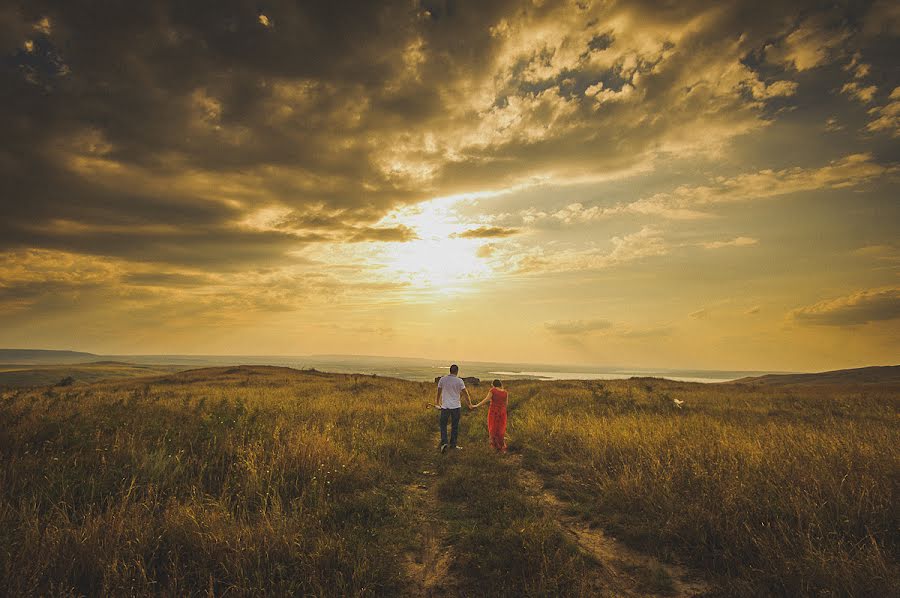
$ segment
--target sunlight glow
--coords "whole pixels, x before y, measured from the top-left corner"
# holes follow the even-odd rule
[[[403,243],[384,243],[376,259],[388,274],[408,282],[417,289],[438,287],[449,292],[459,291],[469,283],[489,277],[493,271],[477,254],[478,249],[487,242],[482,239],[468,239],[457,236],[474,225],[460,221],[456,208],[463,199],[452,197],[438,199],[399,209],[386,216],[379,225],[389,226],[404,225],[414,230],[419,239]]]

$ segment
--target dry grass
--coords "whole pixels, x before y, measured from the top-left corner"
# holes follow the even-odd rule
[[[420,592],[404,572],[404,556],[421,549],[419,523],[437,517],[443,534],[431,542],[445,552],[454,590],[471,595],[588,595],[597,588],[588,583],[595,566],[518,483],[517,460],[497,456],[487,448],[484,412],[463,418],[464,452],[439,458],[434,411],[424,409],[434,385],[363,376],[329,375],[278,368],[246,367],[198,370],[159,378],[9,392],[0,399],[0,595],[244,595],[253,594],[376,595]],[[641,549],[706,569],[728,595],[887,595],[899,585],[896,497],[900,478],[900,401],[895,391],[749,388],[628,380],[624,382],[513,382],[511,386],[510,443],[576,513]],[[426,506],[407,490],[424,484],[435,502]],[[674,397],[686,401],[683,411],[673,407]]]
[[[55,389],[7,397],[0,408],[0,489],[0,566],[3,594],[126,594],[160,592],[172,595],[258,591],[348,595],[390,590],[400,583],[394,568],[378,552],[395,540],[386,537],[399,522],[391,490],[409,467],[410,445],[425,442],[427,426],[413,424],[420,415],[399,411],[419,390],[418,385],[391,380],[345,376],[331,377],[273,368],[221,368],[142,383],[111,383],[67,391]]]
[[[529,464],[552,476],[584,516],[645,549],[690,562],[722,576],[728,594],[884,596],[900,587],[897,493],[900,480],[900,396],[897,392],[846,388],[757,388],[738,385],[703,386],[654,381],[554,383],[552,391],[545,385],[523,384],[515,388],[520,399],[509,424]],[[685,401],[684,410],[674,406],[675,398]]]

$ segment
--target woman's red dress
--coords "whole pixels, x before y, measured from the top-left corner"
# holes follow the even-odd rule
[[[507,405],[508,391],[493,386],[490,391],[492,395],[491,402],[487,417],[488,430],[492,447],[499,451],[506,451],[505,435],[507,422]]]

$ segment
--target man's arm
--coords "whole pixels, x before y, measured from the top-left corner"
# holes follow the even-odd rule
[[[439,408],[443,407],[442,406],[442,388],[438,385],[435,401],[435,406]]]
[[[466,396],[468,407],[471,408],[473,407],[470,395],[467,388],[464,387],[463,390]]]

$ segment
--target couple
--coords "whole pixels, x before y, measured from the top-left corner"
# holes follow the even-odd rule
[[[438,381],[435,405],[440,411],[441,453],[445,453],[448,448],[458,449],[457,440],[461,406],[460,393],[465,393],[466,398],[469,409],[474,409],[489,401],[491,403],[488,413],[488,429],[490,437],[491,446],[502,453],[506,451],[505,435],[507,419],[506,409],[508,400],[508,392],[502,388],[501,380],[494,380],[492,386],[484,399],[480,402],[474,405],[462,379],[458,377],[458,366],[455,364],[450,366],[450,374],[442,377]],[[451,433],[448,445],[447,430],[448,419],[451,424]]]

